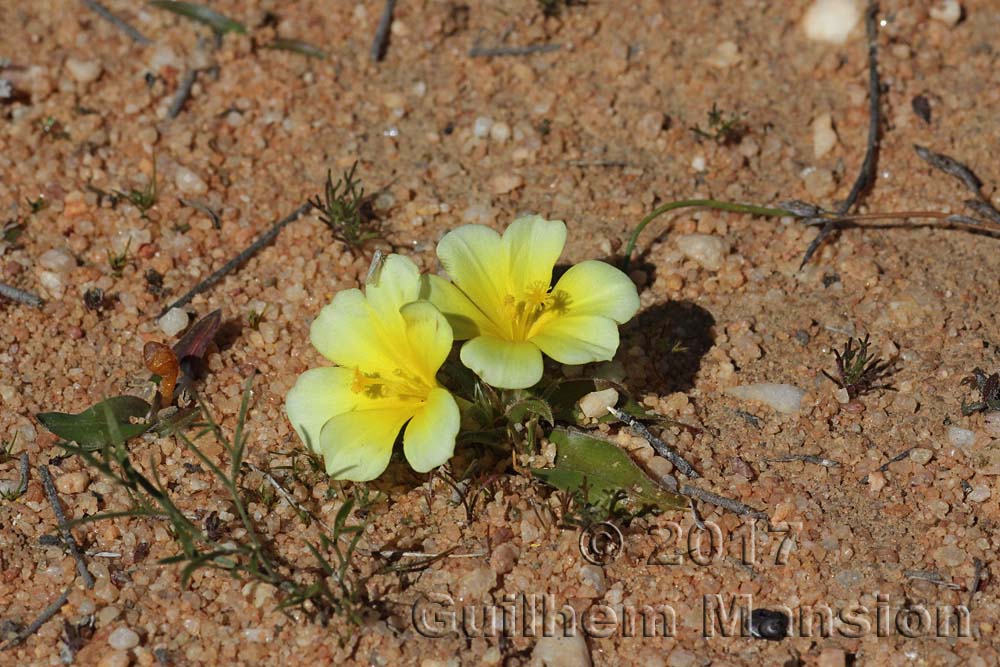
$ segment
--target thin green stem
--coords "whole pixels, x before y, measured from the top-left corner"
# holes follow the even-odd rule
[[[632,253],[636,245],[638,237],[647,225],[664,213],[681,208],[709,208],[739,213],[768,217],[777,217],[796,216],[793,212],[782,209],[726,202],[710,199],[694,199],[670,202],[663,204],[652,211],[637,225],[630,236],[624,255],[624,270],[628,271]]]

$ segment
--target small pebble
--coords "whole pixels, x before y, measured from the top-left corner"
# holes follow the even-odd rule
[[[89,476],[87,472],[83,470],[64,474],[57,478],[54,483],[58,491],[63,494],[77,494],[85,491],[89,480]]]
[[[610,388],[600,391],[590,392],[580,399],[579,404],[582,413],[589,418],[599,418],[609,414],[608,408],[616,405],[619,399],[619,394],[614,388]]]
[[[45,252],[38,258],[38,262],[41,267],[50,271],[61,274],[67,273],[76,267],[76,260],[70,252],[61,248],[54,248]]]
[[[720,43],[716,46],[715,51],[705,60],[708,64],[719,69],[727,69],[740,63],[741,57],[738,46],[734,41],[727,40]]]
[[[830,152],[836,144],[838,139],[837,135],[833,127],[831,113],[823,113],[815,118],[812,123],[814,152],[814,157],[818,159]]]
[[[836,187],[834,176],[831,170],[822,168],[810,167],[803,170],[801,176],[804,185],[811,198],[820,199],[827,197],[833,193]]]
[[[488,136],[493,125],[493,119],[486,116],[480,116],[475,119],[473,126],[473,135],[478,138],[484,138]]]
[[[118,650],[126,651],[137,646],[140,640],[139,635],[128,627],[120,627],[113,631],[108,638],[108,642],[111,647]]]
[[[483,601],[488,593],[496,584],[496,573],[489,567],[478,567],[461,576],[457,586],[456,597],[462,602],[476,602]]]
[[[516,174],[508,173],[503,174],[499,174],[492,179],[490,183],[490,189],[493,194],[506,194],[523,186],[524,182],[522,177]]]
[[[991,496],[991,489],[986,485],[976,485],[967,496],[967,500],[971,502],[980,503],[988,500]]]
[[[916,448],[911,450],[909,456],[913,462],[919,465],[925,465],[930,462],[933,456],[932,450],[925,448]]]
[[[962,8],[960,4],[957,0],[943,0],[930,8],[929,13],[931,18],[944,24],[950,28],[955,26],[961,18],[962,12]]]
[[[193,171],[185,167],[179,167],[175,174],[175,184],[180,191],[191,194],[202,194],[206,193],[208,189],[206,183]]]
[[[973,446],[975,442],[975,433],[970,430],[953,426],[949,426],[946,433],[949,443],[956,447],[963,449],[968,448]]]
[[[566,637],[563,632],[556,631],[552,636],[542,636],[536,643],[532,654],[533,664],[539,664],[545,667],[591,667],[592,663],[589,649],[583,632],[578,631]]]
[[[861,17],[861,13],[856,0],[815,0],[806,12],[803,23],[806,35],[810,40],[838,44],[843,44]]]
[[[679,250],[687,257],[693,260],[706,269],[712,271],[717,271],[722,267],[724,255],[726,251],[726,245],[723,240],[717,237],[705,234],[686,234],[678,236],[676,241]]]
[[[692,159],[691,163],[691,167],[697,172],[704,172],[707,167],[706,158],[701,155],[697,155]]]
[[[496,122],[490,129],[489,134],[491,139],[499,143],[504,143],[511,137],[511,128],[507,123],[501,122]]]
[[[784,414],[793,414],[799,411],[805,391],[793,385],[784,384],[760,383],[733,387],[726,389],[725,393],[738,399],[754,401],[763,403]]]
[[[175,336],[187,327],[189,320],[187,312],[179,308],[172,308],[159,319],[158,323],[162,331],[169,336]]]
[[[103,68],[98,60],[80,60],[73,58],[68,58],[65,64],[69,73],[76,82],[82,84],[90,83],[98,79]]]
[[[128,653],[124,651],[114,651],[104,654],[103,656],[97,664],[97,667],[128,667],[130,661]]]

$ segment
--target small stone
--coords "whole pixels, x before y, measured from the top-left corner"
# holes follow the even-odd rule
[[[726,251],[726,245],[723,240],[717,237],[705,234],[685,234],[677,237],[677,247],[687,257],[693,260],[706,269],[712,271],[717,271],[722,267],[724,255]]]
[[[653,456],[645,461],[644,464],[651,476],[657,480],[663,480],[673,472],[673,465],[668,459],[658,456]]]
[[[76,261],[72,254],[67,250],[60,248],[54,248],[47,251],[40,256],[38,260],[39,265],[45,269],[59,274],[63,274],[67,273],[76,267]]]
[[[984,418],[984,427],[987,433],[996,438],[1000,438],[1000,412],[989,412]],[[974,441],[974,434],[969,442],[970,446]]]
[[[735,42],[727,40],[718,44],[714,52],[705,60],[708,64],[719,69],[727,69],[738,64],[741,60],[741,57],[738,46]]]
[[[691,162],[691,167],[697,172],[703,172],[706,170],[707,166],[706,158],[702,155],[696,155]]]
[[[65,292],[65,282],[63,278],[63,274],[47,270],[39,271],[38,278],[39,284],[44,288],[50,296],[57,299],[62,297]]]
[[[488,136],[493,125],[493,119],[486,116],[481,116],[476,118],[473,124],[473,135],[478,138],[484,138]]]
[[[754,401],[763,403],[784,414],[796,414],[799,410],[805,391],[793,385],[787,384],[760,383],[726,388],[725,393],[738,399]]]
[[[489,134],[491,139],[499,143],[504,143],[511,137],[511,128],[506,122],[496,122],[490,129]]]
[[[936,561],[945,566],[951,567],[955,567],[962,564],[966,560],[967,556],[966,552],[962,549],[954,545],[945,545],[934,550],[933,555]]]
[[[925,448],[916,448],[911,450],[909,456],[912,461],[918,465],[925,465],[930,462],[933,456],[932,450]]]
[[[986,485],[976,485],[966,497],[968,501],[978,503],[988,500],[991,496],[991,489]]]
[[[536,642],[532,655],[533,663],[542,665],[546,667],[591,667],[592,663],[590,654],[585,637],[585,633],[578,631],[567,636],[558,628],[553,636],[543,636]]]
[[[514,568],[520,555],[520,551],[517,546],[509,542],[497,546],[494,549],[490,559],[490,566],[499,574],[507,574]]]
[[[90,83],[98,79],[103,68],[98,60],[80,60],[73,58],[67,58],[65,65],[70,75],[77,83],[84,84]]]
[[[957,0],[943,0],[930,8],[929,13],[931,18],[944,24],[950,28],[956,26],[962,15],[962,8],[960,4]]]
[[[827,648],[822,651],[818,660],[818,667],[845,667],[846,663],[846,655],[845,650],[833,648]]]
[[[510,173],[499,174],[492,179],[490,183],[490,189],[493,194],[506,194],[523,186],[524,182],[522,177],[516,174]]]
[[[850,401],[850,396],[848,390],[842,387],[840,387],[835,390],[834,395],[838,403],[847,405]]]
[[[678,647],[671,652],[667,659],[667,663],[668,667],[695,667],[701,663],[695,654],[690,651]]]
[[[108,642],[111,647],[118,650],[126,651],[138,646],[140,640],[139,635],[128,627],[119,627],[110,634],[108,638]]]
[[[803,23],[806,35],[810,40],[842,45],[847,39],[850,33],[860,19],[861,14],[856,0],[815,0],[806,12]]]
[[[607,589],[603,568],[593,564],[588,563],[580,566],[579,571],[579,576],[582,583],[590,588],[596,595],[591,597],[600,597],[604,595]]]
[[[457,587],[456,596],[461,602],[469,601],[473,602],[480,601],[484,601],[487,594],[496,584],[496,573],[489,567],[478,567],[463,575],[459,581]]]
[[[579,405],[582,413],[589,418],[599,418],[609,414],[608,408],[617,404],[619,397],[618,392],[613,388],[591,392],[580,398]]]
[[[130,661],[128,653],[124,651],[113,651],[104,655],[97,664],[97,667],[128,667]]]
[[[179,308],[172,308],[159,319],[158,323],[162,331],[169,336],[175,336],[187,327],[189,320],[187,312]]]
[[[810,196],[816,199],[821,199],[829,196],[835,191],[836,184],[832,170],[827,169],[810,167],[804,170],[801,174],[801,178],[806,189]]]
[[[185,167],[179,167],[175,174],[175,184],[179,190],[186,193],[193,194],[204,194],[208,189],[206,183],[193,171]]]
[[[887,481],[885,475],[880,471],[876,471],[868,475],[869,487],[872,492],[877,494],[881,489],[885,487]]]
[[[832,116],[828,113],[823,113],[814,119],[812,125],[813,134],[814,154],[815,158],[820,158],[826,155],[836,145],[838,138],[832,123]]]
[[[947,430],[946,435],[950,444],[961,449],[965,449],[973,446],[975,442],[975,433],[970,430],[954,426],[950,426]]]
[[[85,491],[89,480],[89,476],[87,472],[83,470],[64,474],[57,478],[54,482],[57,489],[60,493],[67,494],[77,494]]]

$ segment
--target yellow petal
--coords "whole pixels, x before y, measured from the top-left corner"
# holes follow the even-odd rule
[[[456,285],[485,313],[498,313],[506,292],[507,280],[501,237],[495,230],[481,225],[470,224],[462,226],[446,234],[437,245],[437,254],[445,270]]]
[[[327,472],[332,478],[363,482],[377,478],[387,467],[397,435],[405,422],[413,415],[413,411],[405,409],[374,409],[370,410],[356,410],[340,414],[330,419],[322,428],[319,448],[324,460]]]
[[[575,316],[582,315],[594,315],[610,318],[619,323],[625,323],[634,316],[640,305],[636,287],[629,277],[616,268],[606,263],[594,260],[587,260],[573,266],[560,278],[553,290],[556,300],[562,298],[560,293],[567,295],[566,314]]]
[[[402,306],[418,299],[420,285],[418,268],[409,258],[396,254],[390,254],[385,259],[381,267],[373,277],[372,282],[365,286],[365,294],[370,305],[380,319],[391,322]]]
[[[404,306],[399,310],[405,321],[407,339],[411,349],[411,359],[408,367],[417,372],[426,380],[432,382],[438,370],[450,352],[453,342],[452,329],[442,313],[428,301],[415,301]]]
[[[309,370],[300,375],[295,384],[286,396],[285,409],[290,422],[306,446],[313,451],[319,452],[321,428],[334,416],[352,409],[355,405],[357,396],[350,389],[353,378],[353,372],[344,368],[321,367]]]
[[[474,303],[460,290],[454,285],[440,276],[425,273],[421,278],[420,298],[429,300],[444,314],[452,328],[455,340],[462,340],[473,338],[484,333],[497,335],[498,329]]]
[[[486,383],[499,388],[526,388],[538,383],[542,376],[543,367],[541,353],[536,345],[526,341],[517,342],[505,340],[491,336],[480,336],[465,343],[459,353],[462,363],[479,375]]]
[[[408,462],[418,472],[424,473],[446,462],[453,454],[460,423],[460,412],[455,400],[447,390],[439,387],[431,391],[425,405],[413,418],[407,426],[404,436],[404,452]]]
[[[541,330],[529,340],[536,345],[548,356],[562,364],[581,364],[612,359],[619,345],[619,335],[618,324],[608,317],[592,316],[570,316],[557,318],[547,321]]]
[[[563,221],[546,219],[535,214],[517,219],[504,232],[502,239],[510,285],[510,293],[519,299],[527,286],[540,285],[546,290],[551,282],[553,268],[564,248],[566,237],[566,227]]]

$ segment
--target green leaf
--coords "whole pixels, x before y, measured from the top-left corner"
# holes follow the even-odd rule
[[[590,504],[610,510],[617,499],[624,498],[624,505],[633,513],[649,510],[673,510],[689,507],[686,497],[665,490],[644,473],[626,452],[610,441],[575,429],[556,428],[552,431],[548,438],[558,446],[555,467],[546,469],[532,469],[534,475],[554,487],[571,493],[584,492]]]
[[[219,33],[235,32],[241,34],[246,34],[247,30],[242,24],[221,14],[207,7],[192,3],[173,0],[152,0],[150,4],[157,7],[205,24],[209,26]]]
[[[551,425],[555,424],[553,413],[551,408],[545,400],[535,397],[526,397],[515,401],[509,405],[506,410],[506,416],[511,423],[523,423],[529,415],[534,415],[542,419]]]
[[[111,443],[116,435],[109,427],[108,419],[110,415],[122,438],[129,439],[145,432],[150,428],[150,424],[143,422],[133,423],[133,419],[143,419],[150,411],[150,404],[134,396],[117,396],[105,400],[77,414],[51,412],[38,414],[37,419],[50,431],[61,438],[75,442],[84,450],[97,450],[107,443]]]
[[[309,57],[320,59],[327,59],[327,54],[323,50],[307,42],[295,39],[278,38],[267,44],[265,48],[288,51],[300,54]]]

